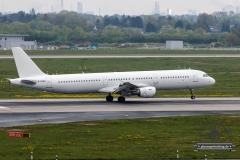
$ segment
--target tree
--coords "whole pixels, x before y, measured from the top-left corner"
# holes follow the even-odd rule
[[[99,21],[101,20],[97,19],[96,23],[95,21],[95,25],[97,29],[98,30],[104,30],[104,24]]]
[[[197,19],[197,26],[203,29],[207,32],[210,32],[209,26],[214,25],[214,19],[212,15],[209,15],[205,13],[201,14],[200,14]]]
[[[196,34],[201,35],[205,35],[206,33],[206,31],[201,28],[197,28],[194,32]]]
[[[69,17],[64,20],[62,24],[69,28],[74,29],[78,26],[83,28],[84,30],[88,30],[87,24],[85,19],[80,17],[74,16],[73,17]]]
[[[110,20],[110,24],[114,26],[119,26],[120,22],[118,18],[119,17],[111,17]]]
[[[36,21],[31,21],[29,24],[29,26],[33,29],[44,31],[51,31],[53,28],[55,26],[50,23],[46,21],[38,20]]]
[[[173,26],[174,22],[175,22],[175,18],[171,16],[168,16],[167,20],[168,24]]]
[[[185,28],[187,30],[193,30],[193,28],[191,24],[187,24]]]
[[[30,11],[30,13],[31,15],[35,15],[35,9],[33,7]]]
[[[222,29],[221,31],[224,32],[230,32],[230,22],[225,20],[224,22],[223,20]]]
[[[142,34],[140,29],[136,29],[138,30],[135,30],[131,38],[132,41],[135,42],[144,42],[144,38],[143,34]]]
[[[146,16],[143,17],[144,26],[145,26],[150,22],[156,26],[158,25],[158,21],[154,16],[150,15]]]
[[[21,11],[18,13],[20,14],[19,18],[19,22],[26,22],[25,17],[25,12]]]
[[[111,20],[110,19],[108,16],[104,16],[103,20],[104,22],[104,26],[106,26],[110,25]]]
[[[0,29],[1,33],[5,34],[9,34],[10,33],[10,29],[9,25],[4,23],[1,27],[1,31]]]
[[[240,39],[240,25],[235,25],[234,28],[231,29],[231,33],[237,35]]]
[[[131,27],[142,28],[143,28],[143,21],[141,17],[137,16],[138,17],[132,17],[131,20]]]
[[[177,21],[177,22],[174,27],[175,28],[184,28],[184,24],[182,20],[181,20]]]
[[[6,22],[8,19],[8,18],[5,14],[2,19],[2,23]]]
[[[238,36],[234,34],[230,34],[226,39],[226,40],[228,44],[228,45],[233,46],[240,45],[240,40]]]
[[[157,32],[157,29],[155,25],[150,22],[149,22],[146,27],[146,28],[145,32],[148,33],[153,32]]]
[[[212,15],[209,15],[205,13],[201,14],[200,14],[197,19],[197,22],[198,24],[205,23],[208,25],[213,25],[214,23],[214,19]]]

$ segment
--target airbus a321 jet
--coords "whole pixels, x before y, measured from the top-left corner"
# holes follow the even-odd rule
[[[76,74],[49,75],[42,72],[38,67],[23,50],[19,47],[13,47],[12,50],[18,73],[19,78],[13,79],[8,79],[10,84],[33,89],[49,92],[68,94],[93,93],[107,93],[106,99],[108,102],[112,102],[113,98],[112,94],[119,94],[118,101],[121,102],[125,102],[125,96],[132,96],[136,95],[140,97],[147,98],[154,98],[156,94],[156,90],[172,90],[189,89],[191,94],[191,99],[195,99],[194,93],[194,89],[199,88],[204,88],[215,84],[215,80],[204,72],[197,70],[185,69],[187,70],[168,70],[146,71],[123,72],[101,73]]]

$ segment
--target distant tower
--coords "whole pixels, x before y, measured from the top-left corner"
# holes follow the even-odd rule
[[[82,7],[82,3],[80,2],[78,2],[78,10],[77,10],[79,14],[82,14],[83,12]]]
[[[239,14],[240,13],[240,9],[238,5],[236,8],[236,14]]]
[[[4,3],[2,3],[2,14],[4,11]]]
[[[167,9],[167,15],[172,15],[172,9]]]
[[[63,11],[63,0],[61,0],[61,8]]]
[[[154,14],[160,14],[159,7],[159,2],[155,2],[155,5]]]

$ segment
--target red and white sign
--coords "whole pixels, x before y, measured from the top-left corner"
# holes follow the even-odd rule
[[[23,137],[23,133],[21,132],[8,132],[8,137],[21,138]]]

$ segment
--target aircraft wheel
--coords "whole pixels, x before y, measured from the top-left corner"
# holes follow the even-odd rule
[[[191,96],[191,99],[194,100],[195,98],[195,96]]]
[[[118,102],[125,102],[125,97],[120,96],[119,98],[118,96]]]
[[[107,96],[106,99],[108,102],[112,102],[113,100],[113,96]]]

